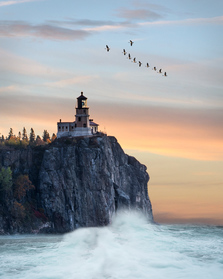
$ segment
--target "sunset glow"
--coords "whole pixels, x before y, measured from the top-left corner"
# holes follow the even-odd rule
[[[74,121],[76,99],[82,90],[88,99],[91,117],[98,124],[101,131],[116,137],[124,150],[146,165],[151,179],[148,185],[156,222],[190,222],[194,223],[223,224],[223,180],[222,176],[223,162],[223,62],[222,51],[223,5],[222,1],[162,1],[116,1],[106,2],[43,0],[20,0],[16,1],[0,1],[0,70],[1,74],[0,95],[0,136],[7,136],[11,127],[16,136],[25,126],[28,132],[32,127],[36,134],[42,136],[43,130],[47,129],[50,134],[56,133],[56,121]],[[126,58],[123,53],[123,49],[142,62],[142,67]],[[105,48],[107,44],[111,48],[108,53]],[[129,43],[130,39],[134,41],[133,47]],[[162,74],[156,73],[162,68]],[[157,71],[152,70],[156,65]],[[151,64],[148,69],[146,63]]]

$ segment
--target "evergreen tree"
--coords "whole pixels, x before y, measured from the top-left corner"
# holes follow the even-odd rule
[[[10,128],[8,139],[11,139],[9,138],[13,137],[13,130],[14,129]]]
[[[18,137],[20,141],[21,139],[21,132],[19,130]]]
[[[24,126],[22,136],[22,140],[28,141],[28,138],[26,129]]]
[[[36,144],[37,146],[45,144],[44,142],[39,135],[37,135],[36,140]]]
[[[43,141],[46,142],[48,141],[46,140],[50,140],[50,136],[47,130],[44,130],[43,135]]]
[[[11,167],[5,168],[3,167],[0,172],[0,192],[3,191],[7,191],[11,189],[12,185],[12,172],[10,168]]]
[[[36,141],[38,140],[41,140],[41,137],[38,135],[37,134]]]
[[[32,143],[35,141],[35,134],[33,128],[31,128],[29,140],[31,144]]]

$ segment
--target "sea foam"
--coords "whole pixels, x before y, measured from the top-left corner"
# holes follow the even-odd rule
[[[157,225],[148,223],[144,216],[135,212],[122,212],[116,216],[110,226],[101,228],[83,228],[67,234],[63,236],[48,236],[44,235],[30,236],[0,236],[0,278],[39,279],[60,279],[64,278],[73,279],[138,279],[143,278],[160,279],[164,278],[179,279],[177,278],[188,279],[198,278],[207,279],[222,279],[223,269],[223,227],[180,225]]]

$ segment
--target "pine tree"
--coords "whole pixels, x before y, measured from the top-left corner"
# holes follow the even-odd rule
[[[10,128],[8,139],[11,139],[9,138],[13,137],[13,130],[14,129]]]
[[[30,135],[29,139],[30,143],[33,143],[35,140],[35,134],[33,129],[32,127],[30,131]]]
[[[41,140],[41,137],[38,135],[37,134],[36,141],[38,140]]]
[[[19,130],[18,137],[21,142],[21,132]]]
[[[43,135],[43,141],[46,142],[48,141],[46,140],[50,140],[50,136],[47,130],[44,130]]]
[[[38,134],[36,138],[36,143],[35,143],[37,146],[42,145],[46,144],[45,143]]]
[[[24,126],[22,136],[22,140],[28,141],[28,138],[26,129]]]
[[[11,167],[6,168],[2,167],[4,168],[1,168],[0,175],[0,192],[3,191],[9,191],[11,189],[12,185],[12,172],[10,168]]]

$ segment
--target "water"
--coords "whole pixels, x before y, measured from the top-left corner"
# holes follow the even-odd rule
[[[0,236],[0,278],[27,279],[59,279],[63,278],[70,279],[139,279],[143,278],[160,279],[164,278],[173,279],[200,279],[218,279],[223,278],[223,227],[179,225],[152,225],[147,223],[143,216],[133,212],[131,213],[123,213],[116,217],[111,226],[102,228],[93,228],[81,229],[63,236],[33,235]]]

